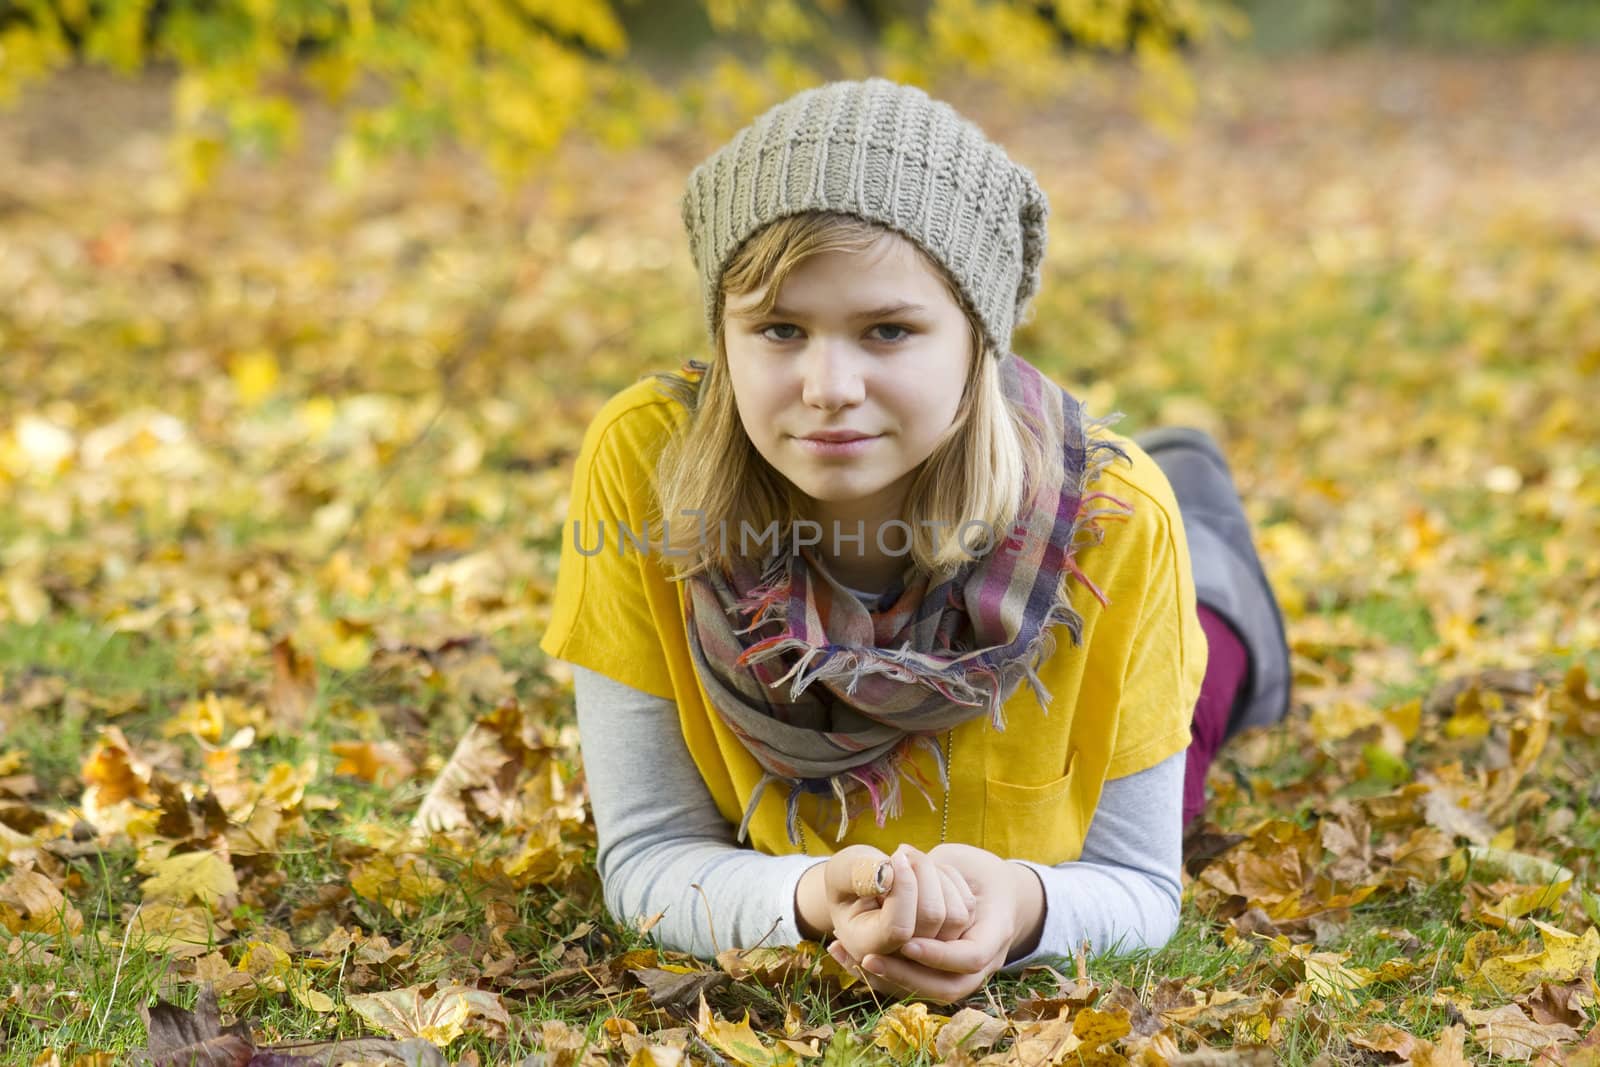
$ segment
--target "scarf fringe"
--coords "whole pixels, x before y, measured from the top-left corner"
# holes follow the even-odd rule
[[[765,772],[753,790],[737,831],[736,840],[742,844],[748,836],[748,826],[768,785],[774,782],[784,782],[789,791],[785,806],[786,833],[791,844],[800,845],[799,803],[801,795],[808,792],[824,796],[831,795],[839,816],[835,841],[843,841],[852,820],[867,809],[872,811],[875,823],[881,830],[890,817],[898,817],[903,809],[902,781],[910,783],[923,797],[932,812],[938,809],[933,790],[948,790],[948,768],[936,737],[930,734],[917,734],[911,736],[878,762],[847,770],[823,779],[791,779]],[[939,781],[933,783],[916,765],[913,751],[916,747],[930,752]],[[865,793],[866,803],[851,803],[853,785],[856,798]]]

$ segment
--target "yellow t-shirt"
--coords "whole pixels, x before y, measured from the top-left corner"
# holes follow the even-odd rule
[[[1198,619],[1187,545],[1170,484],[1150,457],[1124,436],[1100,431],[1124,446],[1133,464],[1113,459],[1092,486],[1133,506],[1131,518],[1106,524],[1105,542],[1079,549],[1080,569],[1109,599],[1105,607],[1080,583],[1069,581],[1074,606],[1083,618],[1083,644],[1077,647],[1059,626],[1055,651],[1037,671],[1052,700],[1047,712],[1026,682],[1005,703],[1005,731],[995,731],[982,713],[939,737],[949,762],[949,794],[933,796],[932,807],[909,782],[902,784],[903,812],[878,828],[870,814],[857,816],[840,842],[833,800],[806,794],[800,800],[801,843],[791,845],[785,830],[787,787],[768,787],[749,823],[750,843],[764,853],[825,855],[847,844],[866,843],[891,852],[902,840],[926,851],[942,841],[976,844],[1004,858],[1055,864],[1078,857],[1104,781],[1148,768],[1185,749],[1206,663],[1206,641]],[[759,765],[717,715],[693,667],[685,626],[683,583],[670,580],[657,555],[620,536],[623,524],[642,539],[647,527],[660,544],[651,475],[664,443],[691,416],[646,377],[614,395],[589,425],[576,462],[550,622],[539,647],[546,653],[675,703],[686,745],[723,817],[736,826],[762,774]],[[930,782],[938,779],[930,754],[916,751],[917,766]]]

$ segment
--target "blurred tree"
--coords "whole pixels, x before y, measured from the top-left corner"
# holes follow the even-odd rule
[[[1593,0],[1239,0],[1251,23],[1256,46],[1267,51],[1327,48],[1367,42],[1429,47],[1492,46],[1519,46],[1544,43],[1600,43],[1600,4]]]
[[[1219,32],[1241,34],[1247,25],[1229,0],[720,0],[700,0],[688,20],[683,3],[613,0],[0,0],[0,101],[14,102],[23,90],[78,61],[130,74],[154,63],[176,70],[173,94],[177,159],[191,186],[203,185],[228,152],[248,152],[270,157],[298,140],[302,109],[313,91],[338,108],[343,123],[334,163],[336,174],[353,181],[369,159],[397,151],[420,152],[448,137],[477,152],[508,182],[531,172],[576,129],[606,144],[623,146],[690,120],[716,129],[819,79],[878,71],[921,85],[950,70],[990,78],[1024,94],[1057,91],[1085,52],[1128,55],[1148,77],[1144,102],[1151,117],[1171,122],[1193,106],[1193,92],[1178,50]],[[706,30],[708,45],[663,70],[633,60],[630,23],[683,40],[661,15],[663,9]]]

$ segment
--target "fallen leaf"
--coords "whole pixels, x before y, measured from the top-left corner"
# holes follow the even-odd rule
[[[498,995],[491,992],[457,984],[444,985],[429,993],[432,983],[369,994],[357,994],[346,998],[347,1005],[370,1024],[382,1031],[403,1038],[421,1038],[442,1048],[469,1030],[495,1035],[510,1025],[510,1019]]]
[[[237,894],[239,886],[232,866],[226,858],[211,849],[174,854],[154,864],[152,874],[143,884],[144,899],[149,902],[162,902],[181,905],[193,902],[214,908],[223,900]]]
[[[63,895],[51,880],[35,870],[19,870],[0,885],[0,923],[13,934],[25,931],[53,934],[75,935],[83,929],[82,915]]]
[[[1006,1022],[978,1009],[964,1007],[939,1028],[934,1044],[935,1055],[941,1060],[947,1060],[957,1047],[969,1054],[985,1052],[994,1046],[1006,1033],[1008,1026]]]
[[[208,1067],[246,1067],[255,1052],[249,1026],[241,1021],[222,1028],[214,992],[207,986],[201,988],[194,1011],[189,1011],[164,1000],[141,1011],[146,1023],[148,1038],[147,1047],[136,1054],[153,1067],[190,1067],[195,1064],[204,1064]]]
[[[700,1001],[704,992],[715,989],[729,981],[728,974],[717,971],[692,971],[688,973],[678,973],[655,968],[641,968],[628,971],[645,988],[652,1004],[686,1019],[692,1016],[692,1007]]]
[[[885,1049],[896,1060],[929,1055],[934,1050],[936,1038],[950,1017],[929,1012],[926,1003],[893,1003],[880,1017],[872,1033],[872,1045]]]

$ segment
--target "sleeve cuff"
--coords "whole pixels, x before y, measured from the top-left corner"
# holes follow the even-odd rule
[[[1057,880],[1054,876],[1060,874],[1056,868],[1028,860],[1018,859],[1012,861],[1030,868],[1035,872],[1044,888],[1045,898],[1045,915],[1038,944],[1030,953],[1006,964],[1000,968],[1000,973],[1014,974],[1035,963],[1045,963],[1069,958],[1052,947],[1059,938],[1052,936],[1052,920],[1059,921],[1060,917],[1059,905],[1052,897],[1052,888]]]
[[[796,906],[796,893],[799,881],[807,869],[819,863],[826,862],[826,857],[803,855],[772,857],[783,864],[774,870],[774,878],[777,883],[774,902],[778,923],[773,935],[773,944],[789,946],[798,944],[804,939],[799,930]]]

